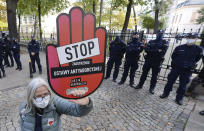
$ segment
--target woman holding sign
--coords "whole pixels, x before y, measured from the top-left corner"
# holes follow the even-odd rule
[[[21,131],[33,130],[36,131],[60,131],[61,127],[61,122],[60,117],[63,113],[64,114],[70,115],[78,117],[86,115],[92,110],[93,106],[93,104],[90,98],[86,97],[80,99],[74,100],[66,100],[54,95],[48,85],[46,81],[41,78],[35,78],[29,83],[27,91],[27,99],[26,103],[22,104],[20,108],[20,121]],[[81,90],[76,90],[72,92],[72,95],[77,96],[83,96],[85,92]]]

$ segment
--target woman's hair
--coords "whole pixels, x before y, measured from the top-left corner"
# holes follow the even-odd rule
[[[36,89],[42,86],[48,87],[47,88],[50,93],[50,99],[51,97],[50,102],[51,102],[53,98],[53,94],[48,84],[43,78],[39,77],[36,78],[32,79],[30,83],[28,84],[27,89],[27,101],[25,109],[25,112],[23,113],[29,113],[30,111],[34,111],[35,107],[33,104],[32,100],[34,97]]]

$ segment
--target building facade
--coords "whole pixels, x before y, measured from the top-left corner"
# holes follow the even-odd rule
[[[168,24],[168,29],[167,27],[168,32],[176,33],[191,32],[197,32],[201,33],[201,32],[203,29],[203,25],[201,24],[197,24],[196,20],[197,20],[200,14],[198,12],[200,9],[204,7],[204,0],[175,0],[170,12],[170,16]]]

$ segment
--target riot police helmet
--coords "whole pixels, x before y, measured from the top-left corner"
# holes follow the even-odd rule
[[[158,38],[162,38],[164,35],[165,31],[161,29],[156,31],[158,32],[156,33],[157,37]]]
[[[115,42],[120,43],[120,36],[118,35],[116,35]]]

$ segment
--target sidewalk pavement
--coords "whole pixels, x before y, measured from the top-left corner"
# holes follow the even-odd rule
[[[185,131],[204,131],[204,116],[201,116],[199,113],[199,112],[204,110],[204,96],[200,97],[199,97],[197,101],[196,99],[196,104],[194,108],[190,114],[190,116],[187,122],[187,124],[185,128]]]

